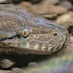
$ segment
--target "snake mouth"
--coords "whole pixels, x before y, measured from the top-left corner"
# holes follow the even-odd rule
[[[61,38],[57,41],[56,42],[57,38],[56,39],[54,38],[50,38],[49,41],[43,41],[35,40],[31,39],[33,40],[27,40],[29,41],[22,42],[23,39],[20,37],[19,38],[15,36],[14,37],[6,38],[3,39],[5,40],[1,39],[4,41],[0,41],[0,52],[4,52],[7,53],[11,52],[21,54],[33,54],[44,55],[48,55],[53,53],[61,49],[64,44],[66,40],[66,36],[58,37]]]

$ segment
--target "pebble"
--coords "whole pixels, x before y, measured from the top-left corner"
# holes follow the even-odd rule
[[[59,5],[67,9],[68,10],[72,8],[72,3],[69,1],[64,0],[60,2]]]
[[[12,3],[12,0],[0,0],[0,3]]]
[[[43,0],[42,2],[43,4],[52,5],[56,4],[61,0]]]
[[[65,12],[68,10],[60,6],[50,5],[48,3],[48,5],[44,3],[45,4],[42,3],[37,5],[33,5],[30,3],[26,2],[22,2],[21,4],[20,2],[20,6],[21,6],[28,11],[31,12],[38,14],[46,18],[52,18],[57,16],[57,15],[65,13]],[[42,8],[42,6],[43,6],[43,7]]]
[[[56,19],[56,23],[60,24],[67,27],[72,26],[73,26],[73,12],[68,12],[60,16]]]
[[[0,66],[1,64],[1,67],[5,68],[9,68],[10,67],[14,64],[11,60],[7,59],[4,59],[2,60]]]

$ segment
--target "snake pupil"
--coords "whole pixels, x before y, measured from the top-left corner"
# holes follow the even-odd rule
[[[24,28],[22,31],[22,35],[25,39],[26,38],[29,36],[30,32],[28,28]]]

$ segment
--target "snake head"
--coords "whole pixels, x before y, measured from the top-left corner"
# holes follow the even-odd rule
[[[22,53],[25,54],[31,54],[46,55],[51,54],[61,49],[65,43],[66,40],[68,35],[68,32],[66,28],[62,26],[52,23],[49,21],[39,16],[34,15],[28,12],[21,10],[19,13],[19,15],[15,13],[5,12],[4,11],[0,11],[0,47],[3,49],[1,49],[2,51],[13,52],[21,53],[22,55]]]

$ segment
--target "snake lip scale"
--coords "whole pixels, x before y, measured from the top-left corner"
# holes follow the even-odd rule
[[[5,4],[7,5],[0,5],[0,52],[14,52],[22,54],[33,54],[44,55],[48,55],[53,53],[61,49],[65,43],[67,39],[68,35],[68,30],[64,27],[51,22],[48,20],[38,15],[28,12],[27,11],[22,9],[21,7],[16,7],[15,5],[11,5]]]

